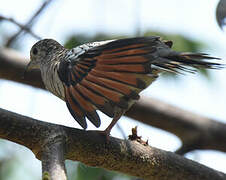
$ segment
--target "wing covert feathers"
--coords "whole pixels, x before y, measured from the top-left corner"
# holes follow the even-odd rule
[[[65,88],[65,98],[68,108],[72,115],[85,130],[87,126],[85,118],[86,116],[96,127],[100,127],[100,119],[96,111],[99,110],[111,117],[115,115],[117,109],[121,109],[125,111],[132,105],[134,101],[139,99],[139,93],[153,82],[158,76],[159,72],[169,71],[171,72],[180,73],[184,71],[189,72],[194,72],[193,67],[198,68],[207,68],[212,69],[220,67],[220,64],[211,62],[203,61],[202,59],[210,60],[215,58],[202,53],[182,53],[171,50],[172,45],[172,41],[162,41],[157,37],[151,37],[131,38],[112,41],[103,45],[96,46],[91,48],[84,53],[69,62],[62,61],[58,72],[60,79],[64,82]]]

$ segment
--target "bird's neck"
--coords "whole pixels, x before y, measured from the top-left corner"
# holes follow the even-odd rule
[[[41,65],[41,73],[42,79],[47,90],[48,90],[55,95],[61,99],[64,100],[65,97],[63,84],[62,83],[59,78],[57,70],[58,70],[60,61],[51,61],[51,62],[44,64],[46,65]]]

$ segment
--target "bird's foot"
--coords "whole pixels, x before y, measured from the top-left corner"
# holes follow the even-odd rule
[[[107,143],[108,142],[110,141],[110,130],[109,132],[106,128],[105,130],[92,130],[90,131],[95,132],[99,134],[105,138]]]

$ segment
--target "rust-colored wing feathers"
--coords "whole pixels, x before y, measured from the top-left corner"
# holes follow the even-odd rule
[[[145,88],[156,78],[146,75],[150,70],[148,63],[149,59],[144,56],[154,49],[150,46],[150,42],[157,39],[157,38],[147,42],[131,40],[127,42],[119,40],[119,42],[115,44],[114,42],[104,46],[96,47],[92,48],[80,56],[80,60],[76,62],[72,62],[68,66],[67,82],[65,82],[65,90],[67,105],[71,113],[83,128],[87,126],[84,118],[87,117],[96,127],[100,127],[100,119],[96,112],[97,109],[111,117],[114,117],[115,109],[120,108],[126,110],[128,109],[132,100],[139,100],[139,92]],[[151,79],[151,81],[146,81],[145,79]]]
[[[114,65],[121,64],[119,65],[124,64],[136,64],[148,62],[148,61],[149,60],[144,57],[140,56],[136,55],[138,56],[124,57],[115,57],[107,59],[105,59],[102,57],[98,58],[98,63],[105,65]]]
[[[91,103],[100,110],[106,114],[111,117],[113,117],[114,114],[113,113],[114,110],[113,107],[108,100],[104,97],[95,93],[92,89],[87,88],[84,82],[82,82],[78,84],[77,83],[76,87],[78,91],[82,94],[83,94],[83,96],[87,98],[87,102],[88,101]]]
[[[66,104],[71,114],[81,126],[85,129],[87,128],[87,124],[85,118],[85,116],[78,104],[77,101],[73,101],[71,94],[68,87],[66,87],[65,90],[65,96]]]
[[[133,93],[134,91],[136,92],[140,91],[138,89],[126,84],[119,82],[106,78],[95,76],[90,73],[89,73],[86,78],[87,79],[102,86],[112,90],[120,93],[126,96],[130,97],[134,99],[139,99],[139,95],[135,93]]]
[[[211,63],[204,61],[200,61],[200,59],[214,59],[204,54],[192,53],[179,53],[170,49],[172,45],[172,41],[163,42],[159,40],[159,37],[146,37],[144,38],[131,38],[113,41],[103,45],[93,47],[69,62],[64,62],[60,63],[59,74],[60,78],[64,82],[66,99],[67,105],[71,113],[83,128],[86,128],[85,116],[98,128],[100,125],[100,120],[96,110],[99,110],[111,117],[113,117],[119,108],[125,111],[132,105],[134,101],[139,99],[139,93],[154,81],[158,77],[158,73],[162,71],[170,71],[174,72],[191,70],[185,66],[212,68],[220,64],[215,63]]]

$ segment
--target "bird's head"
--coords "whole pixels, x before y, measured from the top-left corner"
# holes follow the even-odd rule
[[[64,47],[61,45],[56,41],[52,39],[44,39],[37,42],[37,43],[33,45],[30,51],[30,61],[28,65],[27,66],[26,70],[37,69],[39,69],[41,64],[45,64],[49,62],[61,52],[64,50]]]

